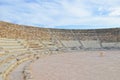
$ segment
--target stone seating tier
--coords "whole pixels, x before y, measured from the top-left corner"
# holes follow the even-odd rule
[[[112,48],[120,49],[120,30],[119,28],[109,29],[103,29],[85,30],[72,30],[58,29],[40,28],[30,26],[26,26],[8,23],[6,22],[0,22],[0,80],[4,80],[11,70],[17,65],[27,60],[32,59],[33,56],[40,55],[44,56],[45,55],[51,55],[52,53],[56,53],[60,52],[59,50],[63,51],[67,50],[71,50],[88,49],[107,49],[105,48],[114,49]]]

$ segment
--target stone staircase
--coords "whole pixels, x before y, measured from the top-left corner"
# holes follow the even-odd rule
[[[6,78],[11,71],[16,66],[22,62],[25,62],[23,61],[30,59],[28,58],[32,58],[29,56],[33,56],[29,50],[27,46],[27,44],[25,40],[15,39],[11,39],[1,38],[0,41],[0,80],[8,80]]]
[[[25,48],[24,44],[23,46],[22,44],[19,40],[11,39],[0,39],[0,48],[1,48],[5,51],[12,52],[10,51],[19,50],[17,51],[21,50],[24,50]]]

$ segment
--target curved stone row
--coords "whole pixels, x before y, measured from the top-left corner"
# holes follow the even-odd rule
[[[13,70],[22,63],[26,61],[31,60],[34,58],[44,57],[50,55],[54,53],[56,54],[56,51],[50,51],[48,47],[47,49],[45,46],[45,44],[41,44],[40,41],[27,40],[15,39],[0,38],[0,48],[1,46],[0,55],[0,80],[9,80],[7,76],[8,76],[12,71]]]
[[[30,26],[26,26],[14,24],[9,23],[5,22],[0,22],[0,38],[18,39],[31,40],[36,40],[45,45],[48,45],[44,47],[48,47],[50,50],[49,46],[51,46],[55,48],[61,49],[65,48],[74,49],[91,49],[89,48],[96,49],[101,49],[120,48],[120,30],[119,28],[103,29],[92,29],[80,30],[68,29],[70,30],[64,29],[58,29],[42,28],[34,27]],[[71,42],[71,46],[70,44]],[[37,47],[37,44],[36,45]],[[92,45],[93,44],[95,45]]]

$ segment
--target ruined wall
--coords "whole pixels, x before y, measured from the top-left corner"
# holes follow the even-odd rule
[[[33,39],[33,40],[37,39],[46,40],[50,40],[51,39],[51,35],[49,34],[47,29],[43,28],[39,28],[28,26],[23,26],[15,24],[8,23],[4,22],[0,22],[0,38],[11,38],[18,39],[16,38],[23,39]]]
[[[84,30],[72,30],[56,29],[40,28],[36,27],[26,26],[14,24],[9,23],[5,22],[0,22],[0,38],[9,38],[20,39],[33,40],[50,41],[54,40],[54,41],[56,40],[60,42],[61,41],[73,41],[72,43],[72,44],[76,43],[74,41],[78,41],[79,45],[85,48],[107,48],[105,47],[114,48],[120,48],[120,30],[119,28],[107,29],[96,29],[92,30],[94,29]],[[68,42],[67,44],[69,44]],[[63,44],[64,46],[64,43]]]

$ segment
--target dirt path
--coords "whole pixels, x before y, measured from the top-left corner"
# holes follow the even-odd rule
[[[23,77],[23,72],[22,74],[24,67],[31,61],[27,61],[19,65],[16,69],[12,71],[8,77],[9,80],[24,80]]]

